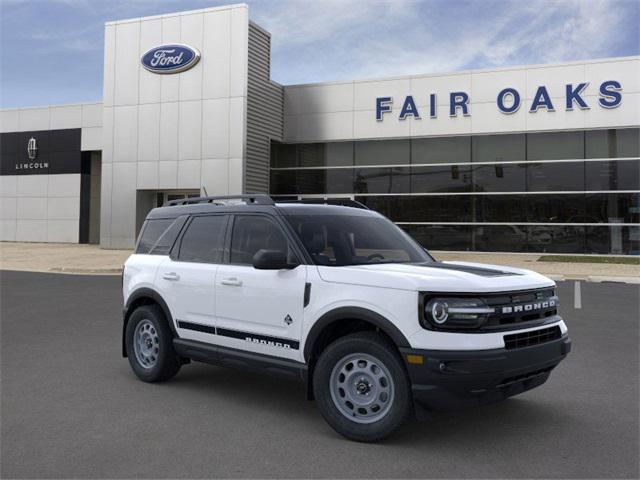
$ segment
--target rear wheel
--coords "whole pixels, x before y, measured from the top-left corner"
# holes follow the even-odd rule
[[[127,354],[130,364],[135,374],[142,380],[148,382],[156,382],[170,379],[179,371],[181,364],[180,360],[173,348],[173,337],[162,311],[157,305],[144,305],[136,309],[131,315],[127,324],[125,341]]]
[[[410,383],[397,351],[388,339],[375,332],[362,332],[340,338],[326,348],[319,358],[314,371],[313,383],[315,396],[321,413],[327,422],[339,433],[350,439],[367,442],[380,440],[389,435],[403,423],[411,412],[411,402]]]

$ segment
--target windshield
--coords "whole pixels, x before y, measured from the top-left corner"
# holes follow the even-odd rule
[[[416,263],[433,261],[427,252],[423,249],[401,229],[385,218],[373,216],[326,215],[286,215],[287,219],[297,234],[316,265],[332,266],[365,265],[388,263]]]

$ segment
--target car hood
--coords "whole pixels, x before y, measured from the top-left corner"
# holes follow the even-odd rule
[[[455,261],[457,262],[432,262],[417,264],[378,264],[337,267],[318,266],[318,270],[322,279],[328,282],[406,290],[442,292],[459,292],[480,293],[513,291],[554,286],[555,282],[540,274],[529,270],[486,264]]]

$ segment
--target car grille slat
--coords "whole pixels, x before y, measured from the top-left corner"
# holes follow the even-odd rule
[[[549,328],[512,334],[504,336],[505,348],[510,349],[524,348],[549,342],[561,338],[561,331],[559,326],[555,326]]]

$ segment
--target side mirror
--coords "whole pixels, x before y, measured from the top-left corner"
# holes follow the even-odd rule
[[[253,256],[253,267],[257,269],[266,270],[270,270],[293,269],[299,265],[296,263],[289,263],[287,259],[287,255],[285,252],[278,250],[273,250],[261,249]]]

